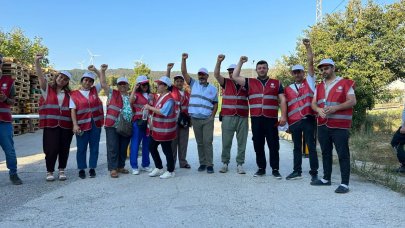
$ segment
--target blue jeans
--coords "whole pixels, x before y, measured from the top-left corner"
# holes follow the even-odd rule
[[[77,163],[78,169],[86,169],[87,167],[86,157],[88,144],[90,147],[89,168],[93,169],[97,167],[97,164],[99,152],[99,147],[101,131],[101,128],[97,128],[93,120],[92,121],[92,127],[89,131],[84,131],[82,136],[80,136],[76,135],[77,147]]]
[[[5,153],[6,159],[7,168],[9,169],[9,174],[12,175],[17,173],[17,160],[15,151],[14,147],[13,134],[13,127],[11,123],[5,122],[0,121],[0,145]]]
[[[134,170],[138,168],[138,154],[140,142],[142,141],[142,167],[147,167],[150,165],[149,148],[149,141],[145,131],[141,131],[138,127],[137,123],[135,121],[133,124],[133,134],[131,139],[130,154],[130,162],[131,166]]]

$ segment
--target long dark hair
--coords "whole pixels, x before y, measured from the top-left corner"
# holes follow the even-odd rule
[[[50,84],[51,88],[55,90],[57,89],[57,85],[56,81],[59,76],[64,74],[58,74],[55,78],[54,76]],[[70,79],[69,82],[61,89],[65,91],[65,93],[70,93],[71,91],[70,86],[69,88]]]

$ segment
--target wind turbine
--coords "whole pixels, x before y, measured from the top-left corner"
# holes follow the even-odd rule
[[[89,62],[90,65],[94,65],[94,61],[95,57],[99,57],[101,55],[95,54],[93,54],[88,48],[87,50],[88,52],[90,57]]]
[[[84,69],[84,66],[85,60],[80,61],[82,62],[78,62],[78,64],[80,67],[80,69]]]
[[[143,61],[142,60],[144,55],[142,55],[140,59],[136,60],[135,59],[135,64],[138,63],[141,65],[143,64]]]

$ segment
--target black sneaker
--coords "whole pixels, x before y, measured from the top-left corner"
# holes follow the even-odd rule
[[[317,180],[318,180],[318,176],[316,175],[311,175],[311,183]]]
[[[261,168],[257,169],[259,170],[254,174],[254,177],[264,176],[266,174],[266,170]]]
[[[11,174],[10,176],[10,180],[12,183],[12,184],[16,185],[20,185],[22,184],[22,180],[19,178],[17,174]]]
[[[297,172],[298,171],[294,171],[286,177],[286,180],[290,180],[301,179],[302,177],[301,173]]]
[[[199,172],[205,171],[207,167],[206,165],[200,165],[198,169]]]
[[[85,179],[86,177],[85,171],[84,170],[80,170],[79,172],[79,176],[81,179]]]
[[[277,179],[282,179],[282,177],[278,170],[273,170],[272,173],[273,177],[275,177]]]
[[[211,174],[215,172],[214,171],[213,166],[207,166],[207,173]]]
[[[96,177],[96,173],[94,169],[90,169],[89,172],[89,177],[91,178],[95,178]]]
[[[322,180],[318,179],[310,183],[311,185],[318,186],[329,186],[331,185],[331,181],[327,181],[326,183],[322,182]]]
[[[405,174],[405,165],[403,165],[397,169],[396,172],[400,173],[401,174]]]
[[[341,194],[348,193],[349,192],[349,188],[347,188],[341,185],[339,185],[339,186],[335,191],[335,193],[340,193]]]

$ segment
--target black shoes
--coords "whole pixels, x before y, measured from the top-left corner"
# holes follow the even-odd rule
[[[19,178],[17,174],[11,174],[10,176],[10,180],[12,183],[12,184],[16,185],[20,185],[22,184],[22,180]]]
[[[90,169],[89,172],[89,177],[91,178],[95,178],[96,177],[96,173],[94,169]]]
[[[84,170],[80,170],[79,172],[79,176],[81,179],[85,179],[86,177],[85,171]]]
[[[311,182],[310,184],[314,186],[331,186],[331,182],[330,180],[325,183],[321,180],[319,179],[316,180]]]
[[[298,171],[294,171],[286,177],[286,180],[291,180],[302,179],[302,177],[301,173],[297,172]]]
[[[311,183],[317,180],[318,180],[318,176],[316,175],[311,175]]]
[[[342,185],[338,185],[340,186],[335,190],[335,193],[340,193],[341,194],[348,193],[349,192],[349,188]]]
[[[199,172],[205,171],[206,167],[207,169],[206,165],[200,165],[198,169]]]
[[[257,169],[259,170],[254,174],[254,177],[258,177],[263,176],[266,174],[266,170],[261,168]]]
[[[207,173],[211,174],[215,172],[214,171],[213,166],[207,166]]]
[[[277,179],[282,179],[282,177],[279,172],[278,170],[273,170],[272,173],[273,177],[275,177]]]

